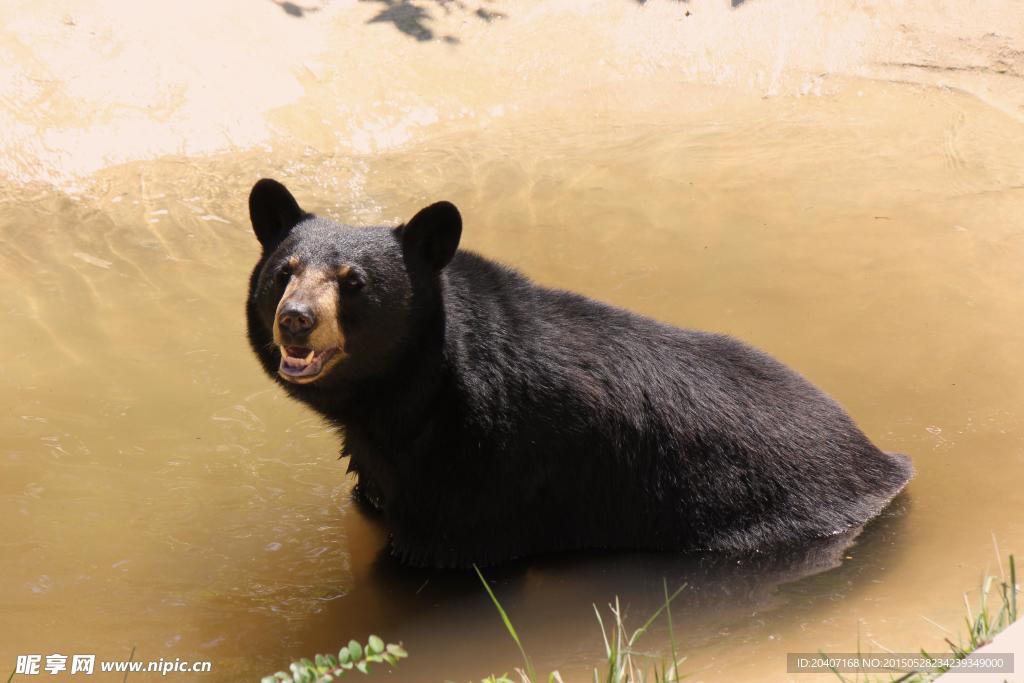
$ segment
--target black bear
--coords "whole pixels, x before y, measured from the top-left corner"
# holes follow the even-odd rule
[[[250,218],[263,252],[251,275],[247,308],[249,339],[264,368],[292,395],[344,430],[343,450],[357,476],[356,499],[380,511],[391,532],[391,552],[405,563],[436,568],[492,564],[531,554],[574,549],[745,550],[774,548],[841,533],[861,525],[881,510],[913,476],[909,459],[878,450],[834,401],[780,362],[728,336],[681,329],[572,293],[538,286],[516,271],[458,247],[463,225],[457,208],[446,201],[432,204],[398,227],[351,227],[305,213],[284,185],[265,178],[254,185],[249,198]]]

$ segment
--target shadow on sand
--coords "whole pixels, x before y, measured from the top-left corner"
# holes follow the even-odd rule
[[[366,23],[390,23],[399,31],[421,42],[430,41],[438,37],[428,25],[433,19],[436,12],[440,11],[447,15],[458,13],[489,23],[506,16],[502,13],[491,10],[484,5],[473,7],[459,0],[383,0],[359,0],[363,2],[373,2],[381,5],[380,11]],[[441,41],[451,44],[457,44],[460,40],[454,35],[447,34],[439,37]]]
[[[429,26],[439,12],[446,16],[456,14],[488,23],[504,18],[505,14],[487,7],[488,0],[483,0],[484,4],[468,3],[461,0],[360,0],[360,2],[371,2],[380,5],[378,13],[366,22],[370,24],[390,24],[398,31],[420,42],[427,42],[437,40],[450,44],[457,44],[461,41],[457,36],[450,34],[439,35]],[[290,16],[300,18],[320,10],[320,6],[313,4],[299,4],[290,0],[271,0]],[[747,0],[729,0],[732,8],[737,8]],[[631,0],[637,4],[645,6],[650,0]],[[690,0],[673,0],[681,4],[688,4]],[[687,16],[691,13],[687,9]]]

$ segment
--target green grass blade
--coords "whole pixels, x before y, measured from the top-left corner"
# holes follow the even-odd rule
[[[631,647],[635,644],[636,640],[645,632],[670,605],[671,602],[685,589],[687,584],[683,583],[670,597],[667,598],[665,603],[655,611],[641,627],[635,631],[633,636],[627,644]]]
[[[128,659],[129,665],[132,661],[137,647],[133,645]],[[123,679],[123,683],[127,681],[128,671],[126,671]]]
[[[538,680],[533,669],[532,664],[510,619],[500,603],[478,567],[474,565],[474,569],[494,605],[498,611],[505,626],[518,648],[524,662],[527,673],[531,681]]]
[[[669,596],[667,588],[667,579],[663,578],[663,592],[665,599],[666,612],[669,634],[672,662],[672,677],[675,678],[678,666],[678,656],[674,632]],[[666,675],[666,682],[668,679],[668,675]]]
[[[1010,618],[1011,622],[1016,621],[1018,617],[1017,604],[1018,591],[1016,574],[1015,559],[1011,554],[1009,559],[1010,569],[1011,594],[1010,611]]]

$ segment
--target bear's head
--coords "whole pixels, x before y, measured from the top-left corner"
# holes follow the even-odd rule
[[[454,204],[439,202],[420,210],[408,223],[395,227],[351,227],[304,212],[284,185],[268,178],[256,182],[249,197],[250,218],[263,252],[251,276],[247,306],[250,342],[267,371],[295,389],[297,385],[327,386],[344,379],[372,377],[392,366],[396,355],[413,343],[414,329],[431,311],[439,309],[440,273],[455,255],[461,235],[461,217]]]

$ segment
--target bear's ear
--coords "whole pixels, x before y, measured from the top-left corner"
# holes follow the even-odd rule
[[[462,221],[458,209],[450,202],[442,201],[433,204],[421,210],[406,224],[400,228],[403,247],[407,254],[413,255],[426,262],[434,269],[439,271],[447,265],[454,255],[458,247],[462,230]]]
[[[291,229],[307,215],[299,206],[296,200],[283,184],[271,179],[264,178],[258,181],[252,189],[249,198],[249,208],[251,220],[255,234],[266,252],[281,242]]]

